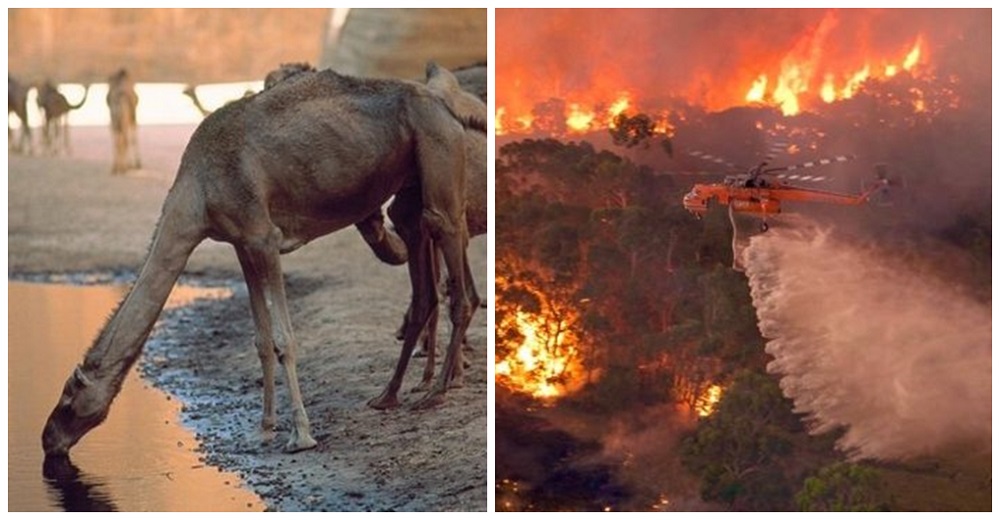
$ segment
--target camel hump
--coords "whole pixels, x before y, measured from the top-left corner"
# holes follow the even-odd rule
[[[442,100],[453,116],[467,128],[486,133],[487,110],[485,104],[476,97],[462,89],[456,77],[448,70],[439,66],[431,60],[426,67],[426,83],[429,90]]]

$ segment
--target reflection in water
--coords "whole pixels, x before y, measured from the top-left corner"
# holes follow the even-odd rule
[[[97,478],[84,474],[66,457],[46,457],[43,464],[43,475],[50,490],[63,510],[73,512],[80,511],[105,512],[118,510],[111,498],[106,483]]]
[[[121,288],[94,286],[84,287],[8,282],[8,507],[10,511],[86,510],[91,511],[262,511],[265,505],[254,495],[241,487],[238,476],[221,472],[201,462],[195,450],[199,444],[193,433],[179,426],[180,403],[141,380],[135,368],[130,371],[106,421],[83,439],[71,452],[72,462],[68,458],[44,460],[40,437],[46,418],[59,397],[63,384],[122,296]],[[200,297],[226,297],[226,292],[181,287],[167,307],[174,307]]]

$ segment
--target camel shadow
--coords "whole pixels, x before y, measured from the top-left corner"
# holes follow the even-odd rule
[[[106,487],[106,483],[100,479],[81,472],[77,466],[72,463],[68,457],[46,457],[43,463],[43,477],[54,503],[58,504],[64,511],[73,512],[80,511],[103,512],[114,512],[118,509]]]

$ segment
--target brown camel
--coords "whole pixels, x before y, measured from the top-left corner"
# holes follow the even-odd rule
[[[431,239],[441,244],[449,271],[452,335],[440,378],[416,406],[430,406],[443,400],[471,312],[463,269],[467,236],[463,212],[465,149],[463,138],[465,127],[476,127],[485,132],[486,107],[477,98],[449,88],[456,81],[448,72],[430,66],[427,86],[408,81],[361,79],[338,75],[332,71],[304,75],[216,110],[199,125],[185,151],[175,181],[166,198],[148,256],[131,290],[66,383],[41,437],[46,456],[63,457],[82,436],[102,422],[128,371],[138,357],[170,291],[195,247],[207,238],[233,244],[249,290],[264,384],[263,428],[266,435],[275,427],[274,386],[275,359],[284,366],[293,411],[293,430],[285,451],[297,451],[315,447],[296,374],[296,344],[287,309],[280,257],[314,239],[381,214],[381,206],[395,193],[390,211],[408,253],[413,309],[395,374],[373,406],[396,404],[402,373],[437,298],[430,272]]]
[[[43,129],[43,144],[46,152],[56,155],[61,151],[71,156],[71,150],[68,123],[68,115],[70,111],[81,108],[86,101],[91,85],[86,85],[83,97],[77,104],[70,104],[67,98],[47,79],[37,90],[37,105],[42,112],[44,120]]]
[[[466,221],[470,237],[486,234],[488,226],[487,204],[488,176],[485,151],[486,147],[485,133],[467,129],[465,137],[466,149]],[[384,221],[380,214],[358,227],[378,258],[392,265],[399,265],[406,262],[405,251],[400,251],[395,234],[384,227]],[[436,337],[438,310],[435,306],[421,337],[421,348],[415,353],[415,357],[427,356],[422,383],[413,389],[414,392],[426,391],[431,385],[434,374]],[[488,73],[486,63],[479,63],[453,70],[459,88],[480,98],[484,104],[487,99]],[[269,89],[280,82],[303,73],[315,73],[316,69],[307,62],[295,63],[285,63],[265,77],[264,89]],[[470,269],[466,265],[466,276],[469,281],[470,299],[474,309],[483,304],[475,290]],[[396,333],[397,340],[404,340],[410,310],[409,309]],[[438,269],[440,252],[431,256],[434,281],[439,279]],[[464,363],[459,363],[452,386],[460,385]]]
[[[138,97],[135,91],[134,84],[125,68],[121,68],[108,78],[108,91],[106,99],[109,108],[114,148],[114,155],[111,174],[122,174],[131,169],[141,169],[141,164],[137,139],[137,113]]]
[[[485,234],[488,230],[488,209],[487,194],[489,181],[485,153],[485,135],[467,130],[466,135],[466,180],[467,184],[466,197],[466,221],[470,238]],[[427,356],[421,384],[413,389],[414,392],[422,391],[429,387],[433,379],[435,358],[438,312],[435,308],[421,337],[421,348],[415,353],[415,357]],[[471,66],[459,68],[453,71],[460,87],[467,92],[476,95],[485,103],[487,99],[488,71],[485,63],[479,63]],[[466,265],[466,276],[469,280],[470,299],[474,309],[485,306],[485,301],[480,299],[475,290],[471,270]],[[439,279],[439,254],[435,254],[432,258],[433,275],[435,280]],[[396,338],[403,340],[407,318],[405,314],[403,322],[397,331]],[[456,373],[459,380],[465,363],[460,363]],[[463,337],[463,346],[467,347]]]
[[[22,83],[9,74],[8,77],[8,114],[14,113],[20,122],[20,130],[18,139],[14,139],[14,131],[8,123],[8,137],[9,149],[16,152],[30,154],[32,151],[32,145],[31,130],[28,118],[27,105],[27,99],[30,88],[28,85]]]

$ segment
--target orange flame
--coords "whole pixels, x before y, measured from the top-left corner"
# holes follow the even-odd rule
[[[497,14],[498,31],[510,35],[501,46],[508,49],[507,58],[498,58],[497,95],[497,134],[524,133],[574,134],[598,131],[611,127],[615,115],[623,112],[656,115],[679,99],[714,112],[745,104],[769,104],[788,116],[856,96],[866,80],[884,80],[906,72],[917,74],[930,73],[927,37],[934,34],[921,23],[912,23],[912,34],[900,36],[898,30],[876,32],[875,27],[889,27],[884,11],[780,11],[798,24],[796,32],[783,32],[766,40],[758,30],[723,32],[683,52],[672,50],[670,39],[659,32],[659,26],[674,24],[676,34],[687,34],[688,22],[719,18],[735,24],[731,13],[707,15],[701,11],[682,12],[647,10],[575,10],[530,13],[513,10]],[[533,119],[533,108],[552,99],[561,100],[564,113]],[[639,43],[624,48],[619,44],[624,41]],[[600,30],[603,38],[594,38],[592,30]],[[768,17],[768,11],[749,16]],[[667,128],[658,119],[656,127]],[[539,22],[525,24],[526,18]],[[540,127],[555,123],[555,128]]]
[[[701,417],[707,417],[713,413],[722,397],[723,393],[723,388],[718,385],[711,385],[699,396],[694,407],[696,413]]]
[[[583,133],[590,129],[591,125],[595,118],[595,112],[583,109],[575,102],[570,105],[569,113],[566,119],[566,126],[572,131],[578,133]]]
[[[545,400],[563,397],[580,390],[586,381],[585,369],[579,347],[580,341],[574,329],[578,314],[573,310],[550,301],[540,292],[528,289],[543,302],[542,309],[549,310],[536,313],[518,310],[511,315],[498,316],[497,329],[501,338],[514,337],[519,339],[508,344],[498,346],[498,355],[495,361],[495,378],[497,382],[514,391]],[[498,276],[498,284],[507,284]],[[500,352],[508,353],[501,357]]]

